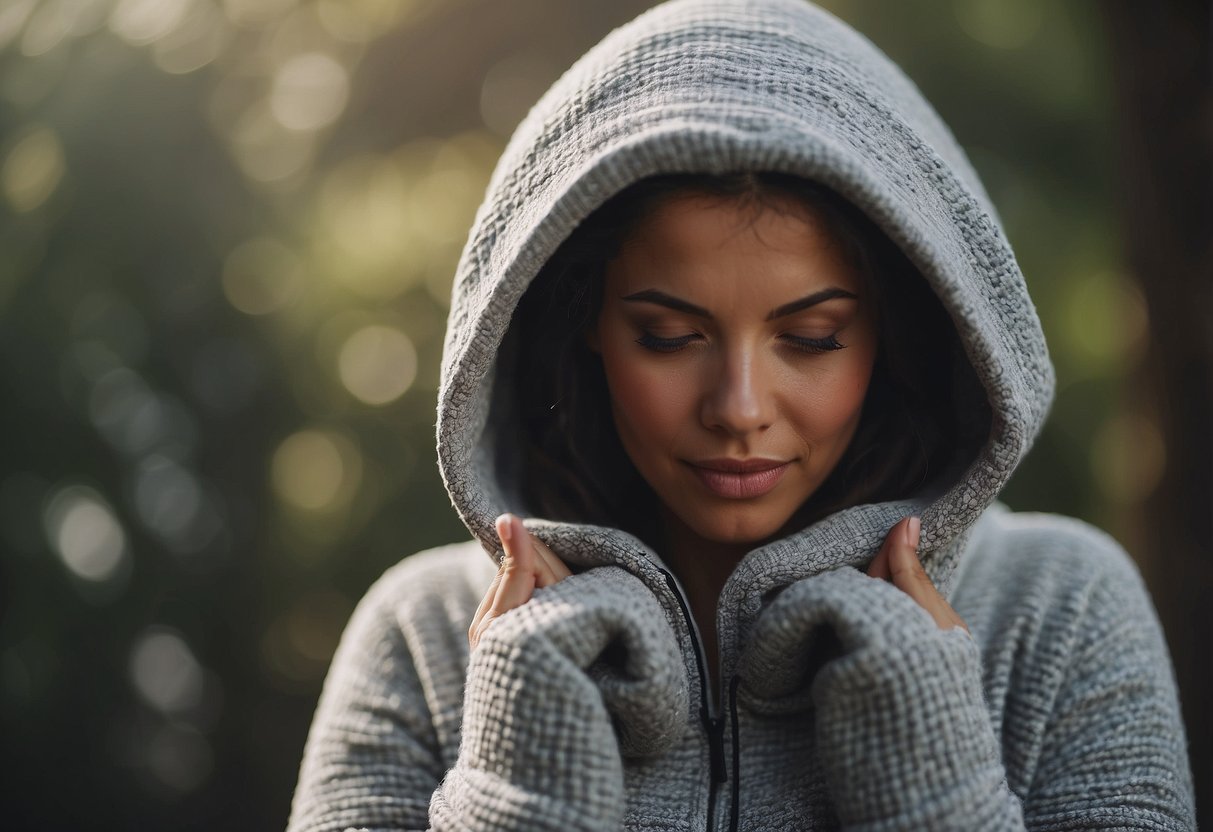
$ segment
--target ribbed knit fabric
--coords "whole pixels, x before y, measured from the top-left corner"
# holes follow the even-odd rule
[[[439,463],[453,503],[477,541],[411,556],[386,574],[359,605],[334,659],[306,746],[289,829],[598,830],[1192,829],[1191,783],[1173,676],[1154,611],[1132,562],[1109,537],[1072,519],[1010,513],[994,499],[1041,429],[1054,381],[1036,313],[992,207],[961,150],[913,85],[869,42],[824,12],[798,0],[672,0],[611,34],[559,80],[518,128],[494,174],[456,274],[438,407]],[[500,619],[469,658],[466,631],[499,556],[492,519],[505,510],[527,513],[517,494],[512,380],[527,369],[508,364],[511,314],[533,277],[575,226],[611,195],[647,175],[676,172],[780,171],[823,182],[863,209],[908,256],[951,314],[991,412],[957,400],[955,412],[989,434],[985,445],[945,488],[906,501],[852,507],[746,555],[724,587],[717,610],[721,688],[704,698],[701,655],[680,588],[657,554],[619,529],[529,519],[526,525],[578,571]],[[907,595],[862,573],[894,523],[910,512],[922,516],[922,564],[973,632],[943,631]]]

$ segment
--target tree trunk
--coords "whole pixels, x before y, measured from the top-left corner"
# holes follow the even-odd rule
[[[1137,553],[1168,637],[1180,690],[1195,782],[1198,819],[1213,825],[1213,732],[1210,640],[1213,636],[1213,54],[1213,5],[1207,0],[1164,0],[1156,3],[1110,0],[1101,5],[1107,22],[1119,113],[1121,212],[1126,259],[1147,300],[1151,326],[1148,353],[1131,385],[1131,393],[1158,424],[1166,446],[1166,466],[1158,486],[1142,505],[1145,551]]]

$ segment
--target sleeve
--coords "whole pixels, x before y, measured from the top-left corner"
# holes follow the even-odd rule
[[[1196,829],[1192,787],[1185,735],[1175,682],[1162,629],[1141,578],[1125,553],[1109,539],[1104,546],[1107,555],[1093,567],[1097,573],[1074,603],[1080,610],[1054,703],[1044,729],[1039,761],[1023,805],[1028,828],[1055,830],[1119,829],[1190,830]]]
[[[1164,646],[1143,588],[1129,581],[1104,598],[1088,597],[1091,606],[1070,619],[1086,641],[1076,653],[1051,657],[1068,675],[1059,685],[1035,779],[1027,794],[1017,795],[1008,785],[1001,744],[994,731],[984,697],[981,655],[976,643],[962,629],[940,630],[926,612],[894,586],[846,567],[801,581],[778,598],[770,620],[783,622],[766,640],[766,651],[801,656],[799,673],[812,674],[817,740],[832,799],[844,830],[970,829],[995,830],[1192,829],[1191,789],[1174,687]],[[784,670],[785,681],[798,674]]]
[[[439,742],[421,678],[396,615],[390,594],[379,584],[363,598],[347,626],[331,664],[306,743],[287,832],[358,829],[377,830],[427,830],[430,797],[444,774]]]
[[[406,643],[372,614],[355,622],[339,650],[307,746],[289,830],[433,830],[437,832],[613,830],[621,827],[624,809],[623,754],[656,754],[672,743],[685,719],[688,697],[676,640],[655,598],[633,575],[609,566],[579,574],[536,592],[529,602],[501,617],[486,631],[469,660],[463,692],[461,739],[457,760],[446,772],[441,765],[432,723]]]
[[[1007,785],[996,740],[984,701],[979,650],[963,629],[941,630],[927,612],[893,585],[845,567],[797,582],[782,593],[758,621],[769,621],[770,631],[754,639],[764,647],[751,658],[747,676],[772,680],[811,676],[818,752],[834,807],[844,829],[865,831],[936,829],[1024,830],[1021,804]],[[799,668],[777,674],[754,672],[781,656],[797,655]]]

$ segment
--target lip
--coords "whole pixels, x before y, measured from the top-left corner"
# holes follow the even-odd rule
[[[709,490],[718,496],[731,499],[749,499],[761,496],[774,489],[791,463],[787,461],[762,458],[739,459],[719,458],[687,463],[698,478]]]

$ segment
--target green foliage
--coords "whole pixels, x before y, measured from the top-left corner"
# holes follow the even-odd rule
[[[0,688],[6,815],[15,828],[215,827],[261,829],[283,826],[304,737],[329,657],[355,601],[381,571],[410,552],[465,536],[437,476],[433,445],[434,403],[450,276],[492,165],[514,123],[567,64],[643,5],[472,0],[99,0],[80,3],[18,0],[0,6],[0,425],[0,588]],[[1108,91],[1090,5],[998,0],[899,3],[838,1],[826,5],[867,33],[918,81],[969,150],[1001,211],[1043,317],[1061,380],[1054,419],[1006,496],[1016,508],[1048,508],[1106,521],[1098,506],[1122,507],[1141,497],[1162,460],[1159,441],[1128,461],[1110,452],[1151,426],[1117,410],[1118,385],[1141,353],[1147,330],[1140,296],[1123,277],[1108,205]]]

